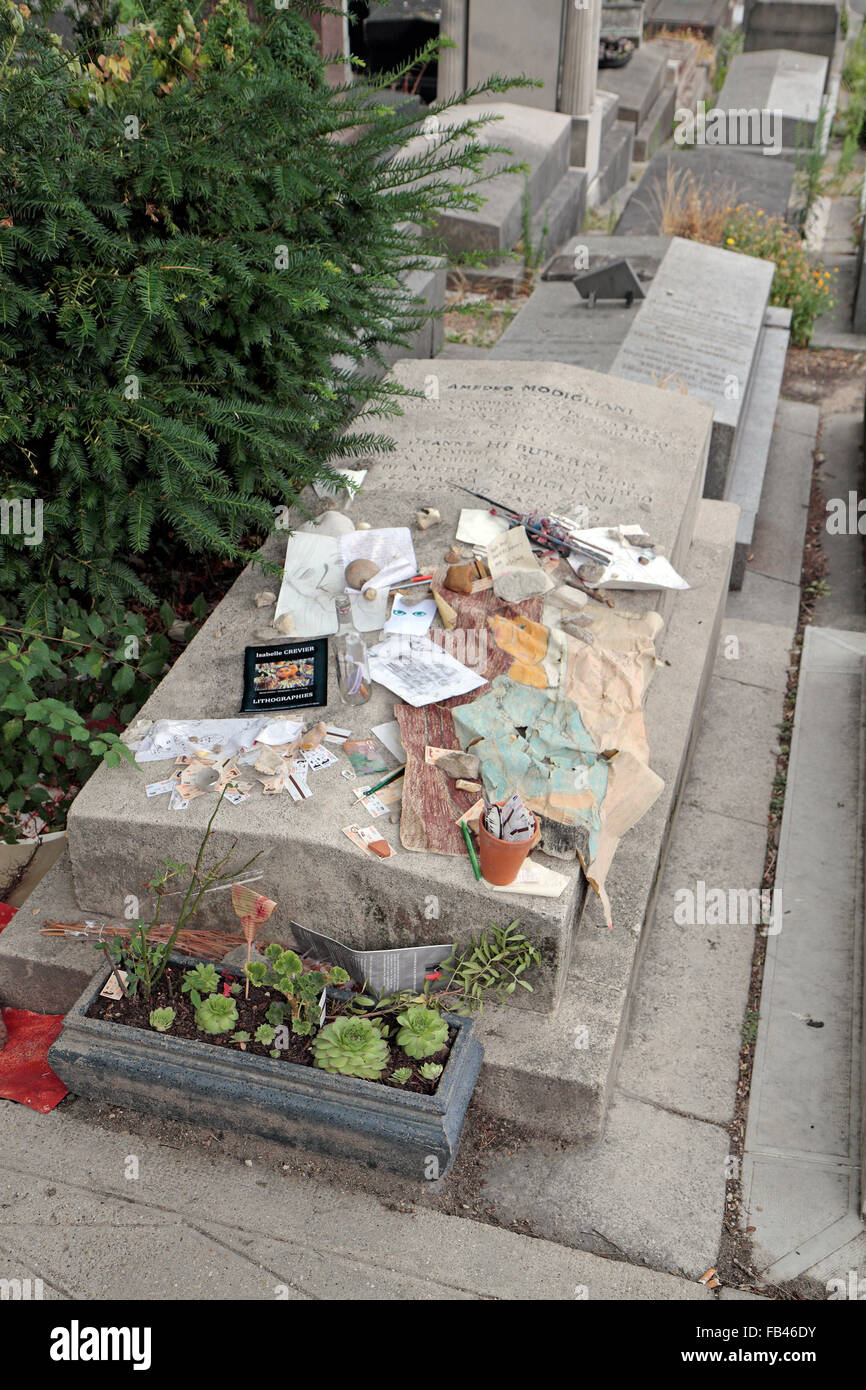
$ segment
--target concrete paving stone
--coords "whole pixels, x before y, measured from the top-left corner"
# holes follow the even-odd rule
[[[848,1277],[850,1270],[854,1272],[860,1285],[859,1293],[866,1292],[866,1231],[861,1227],[860,1231],[834,1251],[820,1259],[805,1272],[818,1283],[825,1285],[832,1279],[844,1279],[846,1284],[846,1293],[850,1296],[852,1286]]]
[[[823,627],[866,628],[866,605],[864,601],[864,583],[863,538],[857,533],[830,534],[826,530],[822,535],[822,545],[827,563],[826,581],[828,592],[819,597],[813,621]],[[819,475],[825,500],[842,499],[848,505],[849,494],[853,491],[859,500],[863,495],[862,472],[863,417],[861,413],[845,412],[825,419],[821,446],[826,458]]]
[[[110,1237],[95,1223],[81,1230],[21,1226],[5,1233],[12,1259],[25,1259],[44,1271],[48,1281],[65,1287],[70,1298],[90,1301],[103,1298],[193,1300],[214,1299],[257,1299],[271,1297],[277,1277],[219,1242],[190,1228],[176,1218],[173,1225],[138,1226],[133,1233],[112,1227]],[[289,1297],[305,1297],[296,1291]]]
[[[751,542],[748,566],[753,571],[797,586],[800,581],[813,473],[813,456],[819,424],[818,407],[779,401],[775,428],[770,445],[764,482]],[[791,428],[791,420],[799,427]]]
[[[795,1278],[825,1259],[832,1268],[834,1254],[849,1244],[863,1228],[856,1215],[857,1172],[849,1167],[828,1165],[785,1156],[747,1154],[743,1166],[743,1201],[746,1223],[756,1228],[752,1236],[755,1266],[763,1276],[778,1281]]]
[[[855,634],[838,634],[813,627],[806,630],[775,882],[783,900],[783,930],[768,942],[747,1140],[749,1152],[776,1152],[859,1161],[859,1121],[852,1118],[852,1093],[856,1087],[856,1058],[852,1057],[852,1033],[860,1014],[861,921],[856,902],[862,849],[859,816],[862,772],[859,763],[865,637]],[[845,667],[827,670],[827,663],[843,661]],[[824,658],[824,669],[814,669],[817,656]],[[789,1084],[792,1073],[799,1079],[795,1089]]]
[[[701,724],[701,734],[696,747],[683,800],[684,805],[694,806],[765,827],[776,766],[777,728],[784,714],[778,692],[714,678],[711,682]]]
[[[8,1102],[0,1102],[0,1169],[54,1186],[52,1224],[37,1229],[30,1220],[17,1229],[14,1211],[0,1234],[0,1243],[19,1264],[63,1268],[61,1286],[69,1296],[152,1298],[273,1298],[275,1285],[287,1283],[289,1298],[367,1298],[377,1286],[387,1298],[412,1300],[464,1297],[517,1300],[630,1299],[711,1300],[708,1290],[670,1276],[454,1216],[388,1209],[372,1196],[317,1185],[260,1165],[248,1168],[238,1161],[192,1149],[177,1151],[142,1136],[92,1129],[61,1110],[44,1117]],[[74,1212],[87,1200],[134,1203],[152,1223],[118,1233],[112,1222],[99,1218],[89,1230],[64,1224],[67,1202]],[[123,1162],[131,1149],[139,1156],[139,1181],[124,1181]]]
[[[30,1296],[39,1301],[57,1301],[68,1297],[67,1293],[45,1279],[38,1268],[7,1248],[0,1238],[0,1280],[13,1280],[30,1281]],[[35,1281],[41,1280],[41,1288],[37,1289]]]
[[[836,304],[817,319],[810,341],[810,347],[817,349],[835,348],[852,351],[866,351],[866,333],[855,331],[852,318],[858,279],[857,257],[849,253],[833,255],[828,253],[822,257],[825,266],[830,272],[833,282],[833,290],[837,300]]]
[[[486,1175],[484,1197],[500,1221],[524,1219],[537,1235],[586,1250],[618,1256],[697,1280],[717,1259],[724,1202],[726,1161],[731,1141],[722,1129],[618,1094],[611,1105],[605,1137],[591,1152],[561,1151],[544,1144],[493,1160]]]
[[[798,621],[800,602],[800,589],[797,585],[751,572],[747,566],[741,591],[728,594],[726,616],[730,618],[752,620],[795,629]]]
[[[714,673],[716,677],[748,685],[755,685],[785,694],[791,662],[791,649],[795,634],[794,627],[784,626],[735,618],[726,613],[722,622]]]
[[[677,817],[651,926],[646,933],[637,983],[633,993],[627,1036],[617,1078],[617,1086],[632,1095],[723,1126],[731,1122],[736,1094],[743,1013],[748,997],[754,941],[754,925],[734,920],[720,926],[677,924],[673,914],[683,892],[697,896],[699,880],[709,889],[759,889],[765,853],[765,837],[758,827],[688,806]]]

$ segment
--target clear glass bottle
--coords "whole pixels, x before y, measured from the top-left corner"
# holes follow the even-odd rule
[[[340,695],[344,703],[352,705],[362,704],[369,700],[371,692],[371,683],[366,642],[354,625],[350,600],[347,595],[336,598],[336,605],[339,627],[335,640],[335,647]]]

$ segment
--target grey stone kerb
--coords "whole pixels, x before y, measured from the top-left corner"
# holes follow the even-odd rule
[[[529,510],[537,505],[561,512],[585,504],[594,523],[641,521],[677,564],[685,561],[704,476],[712,413],[703,402],[672,397],[649,387],[558,364],[432,360],[400,362],[393,375],[405,385],[426,394],[407,401],[404,416],[385,426],[398,445],[393,453],[366,461],[370,473],[350,515],[375,526],[411,524],[419,506],[434,506],[442,513],[443,525],[414,536],[421,568],[441,561],[466,500],[454,487],[460,482]],[[517,917],[543,954],[535,992],[520,1001],[532,1009],[551,1010],[561,996],[585,886],[577,863],[554,862],[571,880],[561,898],[555,900],[496,893],[475,881],[468,858],[408,852],[400,846],[397,827],[385,822],[384,833],[398,852],[390,861],[372,861],[346,839],[341,827],[368,816],[358,811],[349,784],[335,767],[309,774],[313,797],[297,804],[285,796],[263,797],[258,785],[242,806],[223,805],[214,831],[213,850],[225,852],[236,836],[238,864],[260,851],[261,888],[281,905],[267,927],[287,938],[290,919],[368,948],[467,940],[491,921],[503,924]],[[181,812],[169,811],[167,797],[147,799],[144,785],[165,775],[169,764],[99,769],[76,799],[69,818],[69,851],[81,913],[103,913],[121,918],[130,894],[146,900],[145,886],[163,855],[184,861],[193,857],[213,803],[203,796]],[[140,713],[145,719],[237,716],[239,712],[243,650],[263,623],[252,597],[263,585],[261,573],[246,569]],[[332,674],[330,703],[321,716],[362,736],[393,716],[394,697],[378,685],[366,707],[342,706]],[[226,891],[210,894],[202,921],[237,928]],[[270,556],[281,560],[285,536],[276,534],[267,547]]]

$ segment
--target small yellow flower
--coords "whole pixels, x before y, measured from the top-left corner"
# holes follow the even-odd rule
[[[728,237],[727,240],[727,244],[730,245],[734,245],[736,240],[732,237]]]

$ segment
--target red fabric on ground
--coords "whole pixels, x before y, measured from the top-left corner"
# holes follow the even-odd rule
[[[4,927],[8,925],[17,911],[17,908],[11,906],[0,901],[0,932]]]
[[[67,1093],[67,1088],[47,1064],[47,1052],[62,1029],[63,1015],[43,1015],[24,1010],[7,1008],[2,1010],[2,1016],[8,1031],[8,1041],[0,1053],[0,1098],[22,1103],[42,1113],[50,1112]]]

